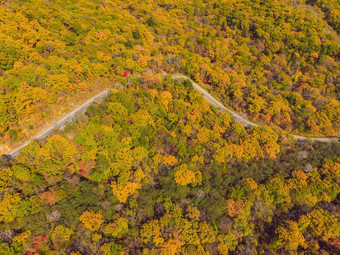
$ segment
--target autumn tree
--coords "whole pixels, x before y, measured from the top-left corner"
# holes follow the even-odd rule
[[[276,230],[276,234],[277,238],[275,245],[280,248],[284,248],[290,251],[295,251],[299,248],[297,247],[307,248],[307,245],[303,235],[297,223],[293,221],[286,221],[283,225],[279,226]]]
[[[101,226],[103,222],[104,222],[103,217],[101,212],[88,211],[84,211],[80,217],[79,218],[82,223],[83,223],[85,228],[91,231],[97,231]]]

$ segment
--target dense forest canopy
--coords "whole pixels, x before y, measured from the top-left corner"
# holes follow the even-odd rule
[[[0,174],[0,189],[2,196],[0,203],[0,254],[226,254],[230,253],[251,254],[273,254],[299,251],[309,253],[334,254],[338,251],[340,230],[338,201],[340,173],[340,143],[324,144],[295,144],[279,138],[271,129],[256,127],[244,128],[241,124],[231,121],[230,116],[213,108],[199,93],[192,89],[190,82],[157,77],[131,78],[126,82],[127,89],[114,90],[104,103],[91,106],[86,114],[43,142],[31,142],[15,160],[3,165]]]
[[[0,0],[0,154],[8,152],[80,104],[103,90],[110,89],[110,94],[103,102],[93,104],[71,122],[46,139],[29,143],[16,158],[0,157],[0,254],[70,254],[74,255],[173,254],[340,254],[339,194],[340,190],[340,143],[295,142],[286,133],[319,136],[340,136],[339,74],[339,0],[294,1],[232,0],[199,0],[191,1],[169,0],[24,0]],[[260,125],[252,127],[235,122],[228,113],[216,109],[197,92],[189,80],[172,78],[176,72],[189,76],[222,102]]]
[[[254,121],[294,133],[333,136],[339,136],[339,46],[338,27],[339,5],[337,1],[262,1],[258,0],[226,1],[199,1],[157,0],[150,1],[112,0],[108,1],[96,0],[66,1],[62,0],[32,0],[22,1],[7,0],[1,1],[0,16],[0,139],[3,153],[30,137],[74,106],[78,102],[116,83],[126,71],[137,73],[181,72],[190,76],[199,82],[226,105],[244,113]]]

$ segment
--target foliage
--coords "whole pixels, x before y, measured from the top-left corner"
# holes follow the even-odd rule
[[[86,211],[82,213],[83,214],[79,217],[80,221],[84,224],[84,227],[91,231],[96,231],[100,228],[101,224],[105,221],[102,219],[102,215],[99,211],[98,213],[91,211]]]
[[[85,0],[74,1],[2,1],[0,11],[1,32],[0,39],[0,139],[4,152],[26,140],[63,113],[74,107],[74,103],[85,99],[121,80],[133,80],[135,74],[147,73],[170,73],[183,72],[199,82],[226,105],[245,113],[255,121],[274,126],[289,132],[319,135],[339,135],[339,65],[338,61],[339,47],[339,5],[337,0],[282,1],[262,1],[258,0],[224,1],[217,0],[207,1],[146,1],[125,0],[107,1]],[[134,104],[127,93],[105,109],[115,115],[133,111]],[[152,118],[143,110],[133,113],[131,120],[138,126],[153,125]],[[170,107],[173,96],[164,90],[159,101],[166,109]],[[115,107],[123,100],[124,112]],[[308,3],[295,8],[294,2]],[[334,28],[329,29],[323,18]],[[184,83],[185,87],[192,88],[190,84]],[[127,78],[124,74],[134,75]]]
[[[21,154],[0,169],[0,253],[7,254],[220,254],[285,254],[299,252],[310,254],[332,252],[339,248],[339,234],[338,207],[340,167],[340,148],[338,143],[294,143],[269,128],[245,127],[234,122],[227,113],[219,111],[203,100],[202,96],[183,81],[145,74],[128,87],[115,90],[104,102],[92,105],[83,119],[60,131],[43,141],[34,141],[24,148]]]

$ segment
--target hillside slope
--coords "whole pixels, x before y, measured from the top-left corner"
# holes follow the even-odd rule
[[[284,254],[302,252],[309,254],[336,254],[339,248],[340,225],[338,219],[338,209],[340,161],[340,143],[322,144],[300,144],[282,140],[269,128],[253,127],[245,128],[240,124],[231,120],[230,115],[213,107],[186,81],[176,81],[168,76],[163,79],[157,76],[130,79],[134,86],[114,91],[103,103],[89,106],[83,121],[70,124],[56,134],[44,141],[30,143],[17,158],[0,167],[0,254],[70,254],[74,255],[149,254]]]
[[[42,0],[14,1],[1,1],[0,16],[0,123],[0,144],[5,151],[26,140],[43,128],[44,123],[59,117],[75,105],[75,101],[83,101],[124,77],[124,73],[163,72],[173,73],[182,72],[197,81],[203,82],[206,89],[226,105],[237,111],[241,111],[258,123],[264,123],[298,134],[339,136],[339,63],[338,59],[339,45],[336,34],[325,31],[324,23],[319,17],[279,1],[208,1],[122,1],[81,0],[76,2],[56,0],[46,1]]]

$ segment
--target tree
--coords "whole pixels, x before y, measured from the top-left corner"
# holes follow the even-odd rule
[[[316,208],[311,212],[305,215],[301,216],[298,222],[300,227],[304,232],[309,233],[325,242],[326,242],[330,239],[336,238],[340,233],[340,225],[337,219],[332,215],[328,212],[320,208]]]
[[[12,167],[13,175],[14,177],[23,182],[27,182],[31,180],[31,176],[30,169],[27,167],[23,165],[17,164],[19,165],[15,165]]]
[[[64,164],[68,162],[77,152],[75,145],[71,144],[67,139],[59,135],[55,135],[47,139],[48,141],[45,146],[45,148],[49,150],[50,155],[54,162],[60,164]]]
[[[231,233],[229,233],[225,235],[218,235],[219,244],[218,244],[217,248],[219,252],[223,255],[228,255],[229,253],[229,251],[234,251],[238,243],[236,237]]]
[[[111,242],[109,243],[105,243],[101,246],[100,250],[103,255],[123,255],[124,253],[123,251],[123,247],[115,242]]]
[[[7,193],[6,192],[3,196],[2,200],[0,202],[0,222],[8,223],[14,221],[17,217],[17,210],[19,209],[20,201],[21,203],[21,198],[20,194],[16,193],[11,194]]]
[[[116,238],[120,238],[124,235],[128,233],[128,220],[124,218],[120,217],[112,223],[110,223],[103,228],[103,232],[105,235],[109,235]]]
[[[201,244],[208,243],[214,243],[216,239],[216,233],[212,226],[210,225],[206,222],[201,222],[198,227],[198,232],[200,239]]]
[[[306,242],[302,233],[299,229],[297,222],[291,221],[285,221],[284,225],[280,225],[275,231],[276,235],[276,241],[275,243],[276,247],[280,248],[284,248],[290,251],[296,251],[300,246],[303,248],[307,248],[307,246]]]
[[[84,211],[80,217],[79,216],[80,221],[84,224],[84,227],[91,231],[98,231],[104,221],[103,218],[102,213],[100,212],[96,212],[89,210],[91,211]]]
[[[116,182],[112,182],[111,185],[112,191],[115,196],[117,196],[117,197],[121,203],[125,203],[128,197],[136,193],[138,189],[142,188],[140,183],[127,181],[126,183],[118,184]]]
[[[13,238],[13,242],[24,243],[25,243],[25,242],[31,235],[31,231],[29,230],[26,231],[19,234]]]
[[[229,199],[225,202],[227,202],[227,212],[228,216],[232,217],[236,217],[242,215],[240,214],[244,214],[245,206],[243,200],[239,199],[235,201],[231,199]]]
[[[53,244],[58,247],[66,242],[68,242],[73,234],[74,234],[74,231],[62,225],[58,225],[54,230],[51,237],[52,239]]]
[[[161,233],[159,224],[158,220],[152,220],[148,222],[144,224],[143,223],[140,233],[141,239],[143,243],[147,243],[151,242],[157,246],[158,246],[164,243],[164,239],[161,237]]]
[[[185,244],[182,240],[181,236],[181,232],[182,230],[177,227],[176,227],[172,229],[171,230],[170,238],[161,245],[162,248],[161,249],[160,254],[163,255],[172,255],[179,254],[181,251],[183,245],[185,245]]]
[[[187,165],[185,164],[183,164],[175,168],[175,180],[178,185],[182,185],[185,186],[189,184],[193,184],[196,183],[195,173],[193,171],[189,170]]]
[[[0,38],[0,53],[1,51],[0,58],[0,68],[3,69],[8,70],[12,68],[13,68],[14,63],[20,58],[21,53],[21,49],[22,47],[15,41],[9,37],[4,35]]]

